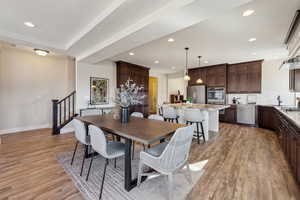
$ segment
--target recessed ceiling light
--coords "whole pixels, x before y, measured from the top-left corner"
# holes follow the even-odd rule
[[[35,53],[40,56],[45,56],[49,54],[49,51],[40,49],[34,49]]]
[[[248,10],[247,10],[243,12],[243,16],[246,17],[252,15],[255,11],[250,9]]]
[[[24,25],[31,28],[35,27],[35,25],[31,22],[24,22]]]
[[[253,42],[257,40],[256,38],[251,38],[247,41],[252,42]]]
[[[257,53],[255,52],[253,52],[252,55],[257,55]]]
[[[207,63],[205,64],[210,63],[208,61],[204,61],[204,63]]]
[[[130,52],[129,55],[134,56],[132,55],[136,55],[132,52]]]
[[[173,42],[176,41],[172,38],[169,38],[168,41],[169,42]]]
[[[177,68],[174,66],[171,67],[173,71],[174,70]]]
[[[157,60],[153,63],[158,64],[160,62]]]

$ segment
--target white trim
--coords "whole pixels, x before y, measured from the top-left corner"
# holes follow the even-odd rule
[[[0,135],[9,134],[19,132],[34,130],[39,129],[47,128],[51,128],[51,125],[49,124],[46,124],[42,125],[38,125],[32,126],[20,127],[9,129],[4,129],[0,130]]]

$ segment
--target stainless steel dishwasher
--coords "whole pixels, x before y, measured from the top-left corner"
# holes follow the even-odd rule
[[[243,124],[251,125],[255,125],[255,116],[256,108],[255,104],[237,104],[237,122]]]

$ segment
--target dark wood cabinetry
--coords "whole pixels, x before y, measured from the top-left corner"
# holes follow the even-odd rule
[[[227,76],[227,93],[260,93],[261,91],[261,76],[262,60],[258,60],[260,61],[254,61],[250,62],[240,63],[228,65]]]
[[[295,70],[290,70],[289,73],[289,87],[290,91],[296,92],[300,92],[300,69],[293,69]]]
[[[221,110],[220,112],[219,118],[220,122],[235,123],[237,122],[237,107],[235,105],[231,105],[230,107],[225,109],[225,111],[223,111],[223,114]]]
[[[259,127],[272,130],[277,130],[277,123],[276,119],[275,110],[273,107],[269,106],[257,106],[257,122]]]
[[[197,82],[198,79],[201,78],[203,82],[202,84],[203,84],[209,87],[225,87],[226,85],[226,74],[227,64],[220,64],[222,65],[217,65],[206,67],[197,68],[189,69],[189,75],[191,78],[191,79],[188,84],[191,85],[199,85]]]
[[[149,76],[149,68],[129,63],[121,61],[117,61],[119,62],[116,62],[117,66],[117,87],[120,87],[121,84],[123,84],[129,79],[133,80],[136,84],[140,86],[144,86],[144,91],[143,91],[146,95],[146,97],[143,105],[137,105],[132,107],[130,111],[133,112],[142,112],[146,117],[148,114],[148,96]]]

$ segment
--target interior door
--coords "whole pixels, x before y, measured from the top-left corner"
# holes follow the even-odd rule
[[[155,77],[149,77],[149,104],[150,108],[149,112],[152,114],[156,114],[157,110],[157,95],[158,83],[158,79]]]

